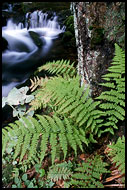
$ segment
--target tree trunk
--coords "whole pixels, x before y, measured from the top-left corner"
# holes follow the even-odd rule
[[[105,74],[106,70],[111,62],[114,55],[114,43],[118,43],[124,50],[125,20],[125,3],[121,2],[74,2],[73,1],[71,5],[74,13],[74,22],[76,42],[77,49],[78,55],[78,72],[81,77],[81,86],[84,82],[86,85],[90,85],[92,94],[93,96],[101,90],[98,84],[101,82],[101,75]]]

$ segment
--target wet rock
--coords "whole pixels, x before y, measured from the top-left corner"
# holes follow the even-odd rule
[[[72,38],[73,36],[73,35],[70,31],[66,31],[63,36],[62,40],[65,42],[66,42]]]
[[[47,15],[48,13],[47,19],[51,19],[53,17],[54,13],[53,11],[46,11]]]
[[[6,17],[2,15],[2,26],[6,26],[7,22]]]
[[[8,44],[7,40],[3,37],[2,38],[2,52],[7,49],[8,45]]]
[[[44,45],[45,41],[40,39],[40,38],[39,34],[35,33],[37,32],[29,31],[30,36],[35,44],[36,44],[36,46],[40,48]]]
[[[67,31],[62,34],[64,35],[59,37],[62,37],[62,42],[64,47],[76,47],[76,42],[74,34],[69,31]]]

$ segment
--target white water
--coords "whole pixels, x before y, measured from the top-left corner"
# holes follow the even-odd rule
[[[7,22],[7,26],[3,27],[2,28],[2,35],[8,42],[8,49],[4,51],[2,55],[3,73],[2,77],[3,81],[7,84],[3,84],[2,89],[2,96],[7,96],[10,90],[15,86],[24,82],[28,77],[29,69],[31,65],[36,64],[36,61],[45,56],[49,51],[52,46],[53,41],[52,40],[56,38],[57,38],[60,33],[64,32],[65,28],[60,28],[60,26],[57,21],[57,17],[54,13],[54,15],[52,19],[47,19],[48,15],[47,13],[43,13],[40,11],[35,11],[29,15],[29,13],[26,14],[26,20],[25,25],[24,27],[23,23],[15,24],[11,18]],[[38,48],[34,43],[29,34],[29,31],[33,31],[39,34],[40,38],[43,42],[45,42],[42,48]],[[24,73],[24,68],[23,66],[27,67]],[[14,80],[15,77],[16,83]],[[29,25],[28,27],[28,23],[29,21]]]

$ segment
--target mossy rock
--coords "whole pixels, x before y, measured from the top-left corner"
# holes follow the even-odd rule
[[[6,50],[8,46],[8,44],[7,40],[3,37],[2,38],[2,52]]]
[[[76,41],[75,37],[73,37],[70,42],[70,44],[72,47],[76,47]]]
[[[71,40],[71,38],[73,38],[74,37],[72,33],[70,31],[66,31],[66,33],[65,31],[62,39],[63,42],[67,42]]]
[[[41,41],[39,34],[35,33],[37,32],[29,31],[30,36],[37,47],[41,48],[44,44],[44,40],[42,43],[42,39]]]

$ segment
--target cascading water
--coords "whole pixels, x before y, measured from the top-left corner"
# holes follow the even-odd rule
[[[61,28],[57,21],[57,17],[55,13],[52,17],[53,18],[48,19],[48,14],[38,10],[31,13],[27,13],[26,16],[25,26],[24,27],[23,23],[15,24],[12,19],[9,19],[6,26],[2,27],[2,37],[3,37],[7,40],[8,44],[8,49],[3,52],[2,57],[2,64],[3,68],[2,77],[3,82],[2,89],[2,96],[7,96],[10,90],[15,86],[22,83],[29,77],[31,68],[35,65],[37,61],[44,57],[45,57],[52,45],[52,40],[58,38],[59,34],[65,31],[64,27]],[[43,43],[43,47],[37,47],[30,36],[29,31],[31,31],[35,32],[39,35],[40,41],[41,39]]]

